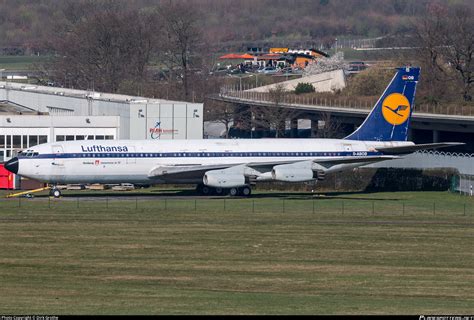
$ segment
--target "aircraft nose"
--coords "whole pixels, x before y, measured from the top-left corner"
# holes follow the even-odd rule
[[[19,159],[16,157],[13,158],[7,162],[6,162],[4,167],[9,171],[15,174],[19,173],[18,172],[19,166]]]

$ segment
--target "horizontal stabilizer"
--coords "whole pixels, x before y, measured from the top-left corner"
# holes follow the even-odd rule
[[[463,145],[466,143],[448,142],[442,142],[444,143],[439,143],[423,144],[403,146],[387,147],[383,147],[377,148],[376,147],[377,151],[383,152],[386,154],[406,154],[422,150],[428,150],[447,147]]]

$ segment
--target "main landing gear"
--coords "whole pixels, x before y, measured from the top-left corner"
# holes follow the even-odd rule
[[[251,194],[251,190],[250,186],[237,187],[229,188],[216,188],[210,187],[202,184],[198,184],[196,188],[196,191],[203,195],[225,195],[227,194],[233,197],[236,196],[240,196],[249,197]]]

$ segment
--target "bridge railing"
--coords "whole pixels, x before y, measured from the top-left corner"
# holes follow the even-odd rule
[[[221,88],[220,97],[239,101],[263,103],[269,103],[277,105],[292,106],[309,106],[330,108],[368,110],[372,109],[376,102],[375,100],[366,100],[350,98],[333,98],[303,95],[298,95],[289,93],[279,97],[279,102],[275,101],[274,95],[268,92],[260,92],[246,90],[251,88],[246,85],[242,87],[225,87]],[[474,116],[474,107],[467,105],[442,105],[416,104],[414,112],[416,113],[437,114],[459,116]]]

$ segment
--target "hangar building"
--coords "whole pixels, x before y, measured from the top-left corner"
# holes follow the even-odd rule
[[[203,104],[114,94],[7,82],[0,82],[0,163],[8,160],[21,150],[41,143],[61,141],[80,140],[136,139],[203,139]]]

